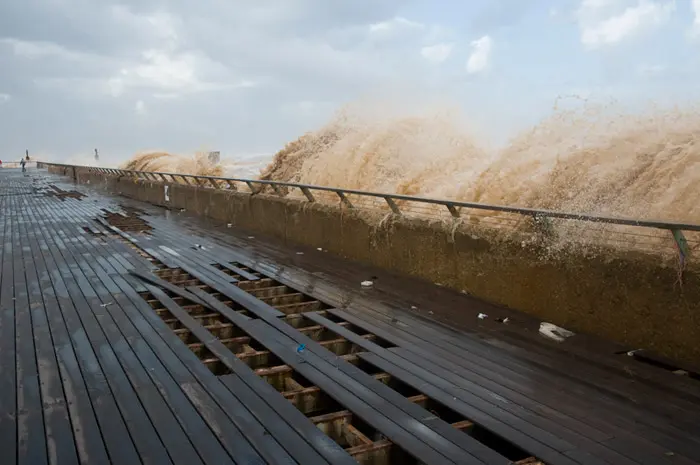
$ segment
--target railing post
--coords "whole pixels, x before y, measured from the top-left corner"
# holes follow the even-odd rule
[[[303,193],[306,197],[309,202],[315,202],[315,199],[313,195],[310,190],[306,187],[302,187],[299,189],[301,189]]]
[[[460,211],[452,204],[448,204],[445,204],[451,215],[455,218],[460,218]]]
[[[252,182],[248,181],[246,181],[247,186],[248,186],[251,191],[251,195],[254,195],[258,193],[255,188]]]
[[[401,215],[401,212],[397,205],[391,197],[387,196],[383,197],[387,203],[394,214]]]
[[[350,201],[344,193],[345,192],[340,191],[336,191],[336,193],[339,197],[342,203],[348,208],[354,208],[353,204]]]
[[[220,187],[213,178],[208,178],[209,181],[215,189],[219,189]]]

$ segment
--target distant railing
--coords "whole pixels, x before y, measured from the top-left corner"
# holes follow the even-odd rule
[[[371,208],[382,208],[377,202],[383,203],[394,215],[402,215],[407,210],[415,214],[416,208],[407,208],[408,203],[441,209],[455,220],[472,218],[473,214],[465,215],[464,211],[476,211],[511,214],[530,218],[534,225],[546,230],[550,220],[568,220],[592,224],[651,229],[670,232],[680,257],[684,261],[689,255],[691,249],[700,244],[700,224],[638,219],[609,216],[601,216],[530,208],[430,198],[407,195],[373,192],[277,181],[186,174],[180,173],[152,172],[40,162],[36,165],[40,168],[51,166],[61,167],[66,170],[77,168],[108,176],[137,179],[153,182],[174,183],[216,189],[247,192],[254,195],[264,192],[284,197],[293,196],[295,191],[308,202],[317,202],[322,197],[327,202],[330,195],[345,208],[351,209],[359,207],[363,200],[371,200]],[[690,233],[695,237],[689,242],[686,232]],[[645,236],[642,234],[631,234],[631,236]],[[367,201],[363,206],[367,208]]]
[[[15,160],[9,161],[1,160],[2,162],[0,165],[0,169],[4,169],[5,168],[10,169],[21,168],[21,160],[19,161],[13,161]],[[38,162],[31,160],[26,162],[26,168],[35,167],[38,165]]]

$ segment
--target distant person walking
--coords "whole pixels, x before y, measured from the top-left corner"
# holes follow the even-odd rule
[[[22,168],[22,172],[26,172],[26,166],[25,168],[26,162],[24,158],[22,158],[20,162],[21,168]]]

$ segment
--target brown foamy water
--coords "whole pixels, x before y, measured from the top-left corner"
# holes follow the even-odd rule
[[[697,185],[700,179],[700,115],[695,108],[666,110],[654,109],[638,114],[619,112],[608,106],[586,106],[569,111],[558,111],[535,127],[517,135],[503,147],[492,149],[467,132],[451,113],[381,120],[367,124],[356,110],[343,110],[326,126],[287,145],[264,171],[262,177],[266,179],[478,202],[642,218],[650,218],[700,223],[700,205]]]
[[[162,172],[178,173],[211,176],[219,176],[223,174],[223,169],[220,163],[213,164],[209,161],[207,153],[198,153],[190,157],[163,152],[145,152],[137,154],[121,166],[122,169],[141,171]]]

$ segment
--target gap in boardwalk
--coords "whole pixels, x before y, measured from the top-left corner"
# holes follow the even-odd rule
[[[169,297],[220,341],[235,355],[313,422],[317,427],[341,446],[361,464],[418,464],[415,459],[326,393],[284,362],[261,342],[252,337],[243,329],[218,312],[164,290]],[[504,438],[494,434],[464,416],[362,358],[361,354],[367,350],[307,316],[311,311],[315,315],[322,316],[351,332],[386,349],[397,346],[362,327],[347,321],[330,312],[331,306],[293,288],[283,284],[239,263],[229,263],[227,267],[218,263],[213,266],[236,279],[236,286],[284,313],[280,319],[345,361],[356,367],[430,413],[518,464],[536,465],[543,463]],[[233,373],[230,367],[219,358],[152,295],[144,292],[143,297],[163,320],[200,360],[217,376],[225,376]],[[191,275],[181,269],[169,269],[153,258],[157,270],[153,272],[162,279],[181,288],[197,287],[238,313],[254,319],[255,315]]]
[[[50,184],[48,189],[43,194],[50,197],[55,197],[63,201],[67,198],[71,198],[77,200],[82,200],[86,195],[80,192],[74,190],[70,191],[66,191],[58,187],[53,184]]]
[[[332,307],[308,295],[298,291],[269,278],[262,278],[261,274],[237,262],[231,262],[229,267],[219,264],[212,265],[225,273],[230,275],[238,280],[238,287],[287,315],[292,315],[315,311],[325,310]],[[251,276],[256,276],[256,280],[250,280]]]
[[[354,365],[362,371],[374,377],[405,397],[412,402],[422,407],[437,417],[450,424],[455,428],[468,434],[478,441],[518,464],[539,464],[543,463],[505,438],[492,433],[488,430],[473,422],[458,412],[421,392],[416,388],[389,374],[384,372],[378,367],[360,357]],[[389,341],[383,339],[363,328],[346,321],[333,313],[325,312],[324,317],[352,332],[384,348],[389,349],[397,346]],[[358,355],[368,351],[356,346]],[[330,330],[322,326],[326,331]]]
[[[141,210],[135,209],[130,209],[122,207],[125,210],[126,214],[112,212],[103,208],[102,210],[104,214],[102,215],[108,224],[125,232],[140,233],[149,233],[153,228],[139,215],[143,214]]]
[[[347,451],[356,460],[362,465],[385,464],[418,465],[418,461],[393,443],[372,427],[284,362],[263,344],[218,312],[212,312],[203,306],[164,290],[167,295],[218,339],[240,360],[250,367],[257,376],[264,380],[307,417],[319,429]],[[146,292],[141,295],[162,319],[214,374],[221,376],[232,374],[232,368],[210,351],[206,344],[190,331],[152,295]],[[300,313],[286,316],[298,330],[312,338],[344,360],[357,364],[363,363],[356,355],[359,347],[319,326],[301,321]],[[177,286],[184,287],[195,286],[210,294],[224,304],[244,315],[252,317],[246,309],[239,308],[231,301],[180,269],[164,269],[156,272],[159,277]],[[265,283],[259,284],[257,289],[264,289]]]
[[[419,405],[459,430],[468,434],[478,441],[518,464],[543,464],[539,460],[507,440],[474,423],[457,412],[431,398],[395,377],[382,371],[377,367],[358,356],[366,350],[311,319],[301,313],[283,316],[281,319],[337,355],[341,356],[361,370],[382,382],[414,403]],[[318,302],[315,306],[325,310],[306,310],[325,318],[353,333],[385,349],[389,349],[397,346],[362,327],[349,322],[327,310],[331,309],[330,305],[319,301],[277,281],[267,278],[268,283],[264,289],[277,289],[284,295],[296,295],[313,302]],[[245,289],[248,287],[239,281],[239,287],[262,300],[268,294],[260,289]],[[346,355],[357,355],[351,358]]]

